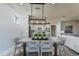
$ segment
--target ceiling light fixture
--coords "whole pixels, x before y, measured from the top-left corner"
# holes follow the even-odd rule
[[[23,5],[23,3],[20,3],[20,5]]]

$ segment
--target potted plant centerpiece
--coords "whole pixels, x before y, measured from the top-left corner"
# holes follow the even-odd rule
[[[45,41],[46,37],[46,34],[44,32],[43,34],[43,38]]]
[[[33,33],[33,39],[36,40],[37,40],[38,36],[38,33]]]
[[[41,40],[42,38],[42,33],[38,32],[38,39]]]

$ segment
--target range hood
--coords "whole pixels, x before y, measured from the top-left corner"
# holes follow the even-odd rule
[[[30,18],[33,19],[45,19],[44,14],[44,3],[31,3],[31,14]]]

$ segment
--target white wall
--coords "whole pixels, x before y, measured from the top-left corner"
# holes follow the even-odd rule
[[[14,32],[15,27],[14,26],[16,25],[13,25],[13,17],[15,13],[10,7],[5,4],[0,4],[0,55],[4,55],[7,54],[3,52],[5,52],[9,49],[13,47],[14,47],[13,40],[12,40],[14,37],[16,33],[14,33],[18,31],[15,30]],[[9,50],[9,52],[10,52],[10,51]]]
[[[19,12],[16,12],[18,11],[10,6],[11,5],[5,4],[0,4],[0,55],[4,55],[11,54],[12,51],[14,51],[14,44],[13,39],[17,37],[21,37],[20,36],[22,32],[24,36],[28,36],[28,29],[27,31],[28,25],[28,16],[22,12],[21,12],[22,11],[24,10],[19,9],[22,10],[20,11],[18,9]],[[19,22],[19,24],[15,24],[14,21],[15,14],[16,15],[20,17]]]
[[[19,15],[21,19],[20,20],[20,24],[19,24],[21,28],[22,26],[22,30],[25,32],[23,32],[24,34],[23,35],[28,37],[28,31],[29,33],[28,28],[28,14],[29,16],[31,12],[30,9],[31,11],[30,7],[31,8],[29,4],[25,5],[27,6],[23,5],[23,6],[18,3],[12,3],[14,4],[9,4],[10,7],[14,10],[15,10],[15,13],[16,11]]]

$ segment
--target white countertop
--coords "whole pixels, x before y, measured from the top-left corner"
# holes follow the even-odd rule
[[[23,37],[20,41],[19,39],[19,42],[25,42],[33,40],[31,39],[33,38],[26,37],[24,39]]]
[[[79,53],[79,37],[68,35],[63,35],[62,37],[66,38],[66,40],[65,45],[75,51]]]

